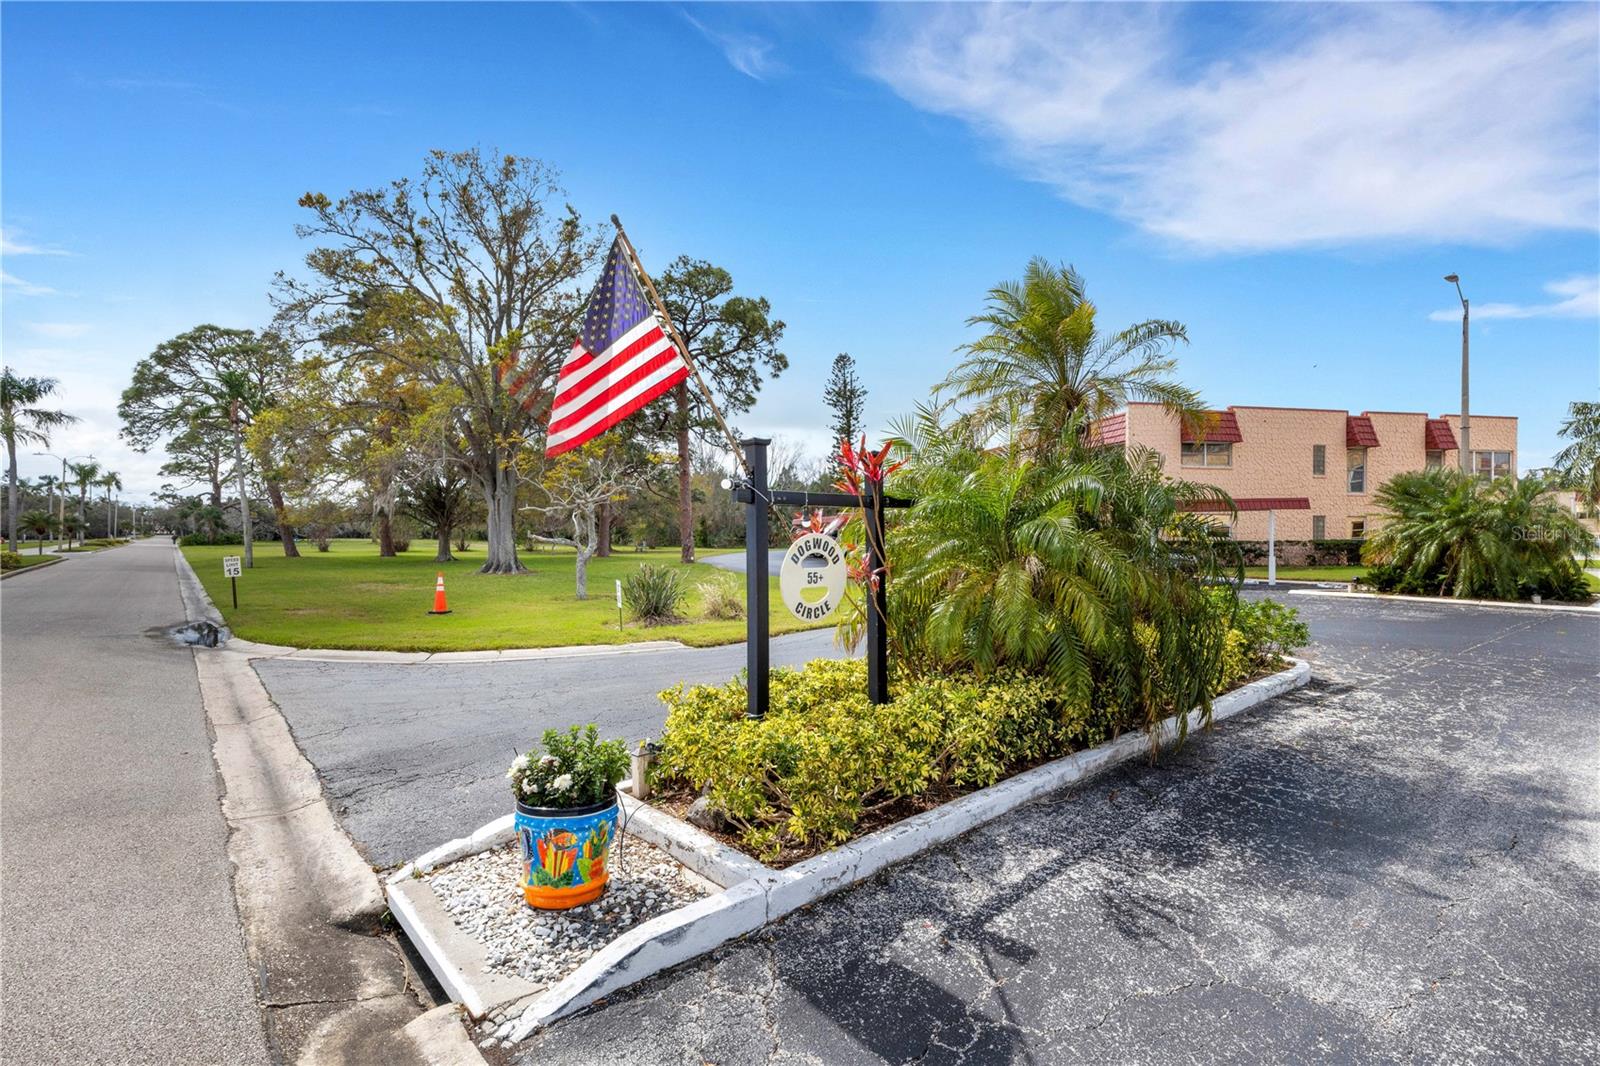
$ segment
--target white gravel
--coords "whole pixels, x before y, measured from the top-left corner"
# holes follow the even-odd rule
[[[635,925],[708,895],[710,890],[666,854],[636,838],[624,838],[612,849],[610,879],[604,894],[594,903],[564,911],[542,911],[526,905],[518,885],[521,869],[515,841],[438,868],[425,877],[458,928],[486,946],[486,971],[517,975],[537,985],[549,986],[575,969],[591,955]]]

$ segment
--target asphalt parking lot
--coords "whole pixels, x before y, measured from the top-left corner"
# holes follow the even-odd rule
[[[1137,764],[1038,803],[700,961],[659,976],[517,1048],[520,1063],[904,1063],[1290,1061],[1595,1062],[1600,979],[1600,749],[1595,728],[1600,618],[1292,596],[1313,630],[1314,685],[1237,719],[1154,766]],[[456,768],[398,779],[387,750],[359,759],[347,737],[389,719],[385,735],[420,753],[465,752],[476,707],[495,707],[513,723],[534,700],[550,714],[587,715],[595,682],[518,675],[461,682],[459,705],[436,707],[415,680],[374,697],[371,675],[324,664],[315,709],[292,673],[310,664],[264,663],[262,672],[339,805],[364,804],[346,824],[356,836],[424,794],[461,821],[404,849],[373,833],[363,846],[399,858],[480,823],[450,808],[450,788],[498,796],[503,786]],[[618,661],[604,673],[604,690],[617,705],[661,684],[648,664]],[[503,757],[482,769],[498,778]]]

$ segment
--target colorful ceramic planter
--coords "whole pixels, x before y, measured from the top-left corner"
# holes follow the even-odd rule
[[[603,894],[609,876],[608,861],[611,842],[616,838],[618,803],[615,799],[584,807],[567,809],[532,807],[517,802],[514,823],[520,850],[523,873],[521,885],[526,902],[535,908],[555,910],[566,909],[594,901]]]

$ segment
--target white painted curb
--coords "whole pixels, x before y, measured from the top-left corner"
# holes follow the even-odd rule
[[[681,964],[924,851],[943,844],[1043,796],[1078,783],[1150,750],[1150,736],[1140,731],[1031,769],[782,870],[771,869],[683,821],[621,793],[629,832],[663,850],[692,871],[723,887],[721,892],[641,924],[598,951],[573,972],[532,999],[516,1017],[501,1023],[493,1035],[510,1043],[667,968]],[[459,932],[445,915],[442,930],[421,913],[410,885],[433,898],[425,883],[412,875],[512,839],[512,816],[506,815],[469,836],[443,844],[396,871],[386,883],[392,909],[448,992],[477,1018],[518,1001],[521,997],[499,999],[472,975],[482,973],[482,948]],[[1289,668],[1214,699],[1211,721],[1221,722],[1310,681],[1310,664],[1293,659]],[[1178,737],[1179,720],[1175,715],[1158,726],[1158,741],[1166,745]],[[1203,716],[1197,709],[1187,715],[1190,732],[1201,728]]]
[[[1433,597],[1384,593],[1351,591],[1345,592],[1317,589],[1291,589],[1289,594],[1303,596],[1318,596],[1463,607],[1493,608],[1508,610],[1540,611],[1600,616],[1600,603],[1586,606],[1566,604],[1535,604],[1526,602],[1471,599],[1459,599],[1451,597]]]

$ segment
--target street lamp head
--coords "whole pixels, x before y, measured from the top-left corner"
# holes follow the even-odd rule
[[[1459,276],[1453,273],[1445,276],[1443,280],[1453,284],[1459,282]]]

